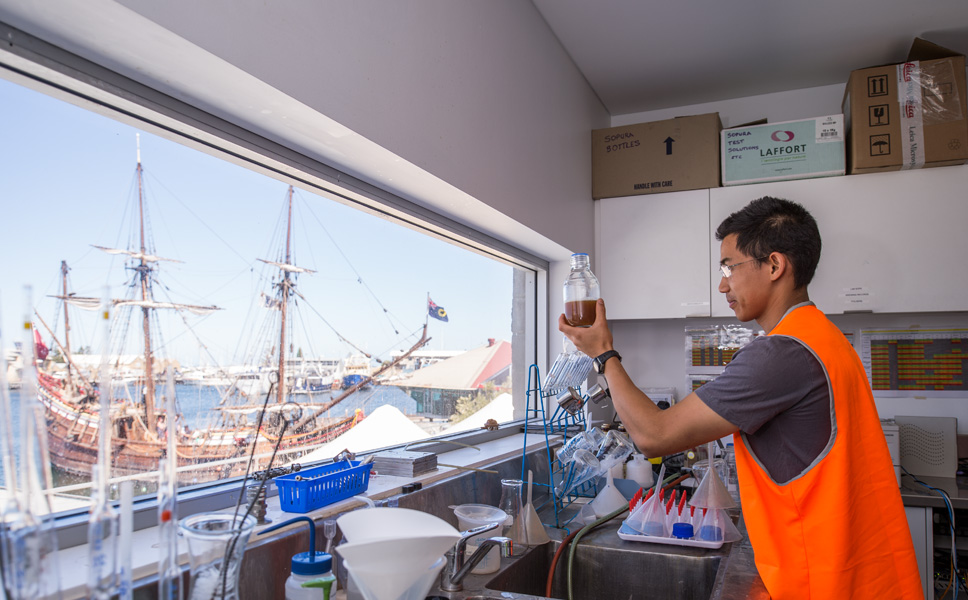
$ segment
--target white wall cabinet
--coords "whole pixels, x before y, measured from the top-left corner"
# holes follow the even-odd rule
[[[714,189],[710,190],[710,215],[712,232],[725,217],[755,198],[770,195],[800,202],[817,219],[823,241],[821,260],[815,277],[809,288],[811,299],[827,314],[867,311],[880,313],[954,311],[968,310],[968,283],[964,277],[968,270],[968,167],[947,167],[902,172],[802,180]],[[723,304],[713,303],[712,316],[732,316],[732,312]],[[714,242],[710,249],[711,260],[719,261],[719,244]],[[720,281],[717,276],[710,281],[714,292]]]
[[[705,189],[681,192],[604,199],[600,201],[598,244],[600,254],[595,269],[601,284],[602,296],[606,300],[609,319],[676,318],[695,316],[709,316],[709,191]]]
[[[878,174],[800,180],[601,200],[599,239],[600,254],[597,268],[611,319],[672,318],[690,316],[733,317],[717,288],[721,278],[712,271],[719,261],[719,242],[712,239],[719,222],[755,198],[769,195],[797,201],[807,208],[818,221],[823,241],[822,259],[810,288],[810,298],[827,314],[858,312],[896,313],[915,312],[952,312],[968,310],[968,165]],[[700,249],[708,254],[702,259],[695,255]],[[704,277],[702,284],[695,281],[696,274]]]

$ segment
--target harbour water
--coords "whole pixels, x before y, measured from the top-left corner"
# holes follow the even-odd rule
[[[359,407],[365,416],[383,405],[392,405],[408,416],[416,411],[416,402],[396,386],[372,385],[356,392],[322,415],[331,418],[352,416]],[[205,427],[214,423],[217,411],[213,410],[220,402],[220,391],[218,387],[176,384],[176,396],[179,410],[185,423],[193,430]],[[19,438],[21,389],[10,389],[12,418],[11,429],[15,440]],[[53,487],[73,486],[90,482],[90,477],[78,477],[53,469]],[[332,400],[334,392],[326,392],[298,395],[293,397],[298,404],[324,404]],[[153,485],[147,482],[139,482],[136,488],[139,493],[153,492]],[[5,487],[6,476],[0,463],[0,487]],[[14,465],[19,461],[19,444],[14,443]],[[83,490],[72,490],[71,494],[87,496],[88,492]]]

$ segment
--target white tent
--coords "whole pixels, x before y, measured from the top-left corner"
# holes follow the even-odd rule
[[[512,396],[507,393],[503,393],[479,410],[461,421],[443,430],[440,434],[447,434],[478,429],[482,429],[487,420],[492,419],[499,423],[504,423],[513,420],[513,409]]]
[[[346,448],[355,453],[426,439],[429,435],[393,405],[383,405],[346,432],[295,461],[301,464],[305,464],[332,458]]]

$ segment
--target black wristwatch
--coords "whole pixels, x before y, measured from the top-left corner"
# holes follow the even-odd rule
[[[616,350],[609,350],[594,358],[593,363],[594,371],[599,374],[604,374],[605,364],[609,359],[614,357],[621,361],[621,356]]]

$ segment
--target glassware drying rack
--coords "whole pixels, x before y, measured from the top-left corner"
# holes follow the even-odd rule
[[[534,485],[548,488],[550,501],[554,504],[555,520],[553,527],[564,528],[578,513],[564,521],[563,510],[580,498],[594,498],[598,492],[596,480],[587,481],[570,489],[560,489],[574,474],[575,463],[562,463],[551,451],[551,436],[561,435],[564,442],[586,430],[585,405],[589,398],[581,394],[581,387],[592,370],[592,359],[578,350],[559,354],[550,370],[544,388],[541,383],[540,370],[536,364],[529,365],[526,403],[521,479],[525,480],[528,469],[527,440],[529,433],[542,433],[545,441],[545,453],[549,467],[549,477],[547,482],[534,481]],[[548,417],[545,405],[555,406],[554,412]],[[564,396],[564,400],[554,401],[559,395]],[[581,402],[571,401],[577,397]]]

